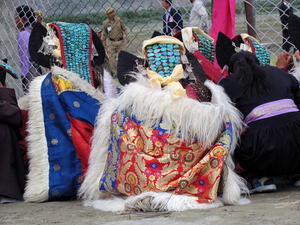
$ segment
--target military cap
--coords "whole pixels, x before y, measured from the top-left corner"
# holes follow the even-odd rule
[[[114,12],[114,8],[112,7],[110,7],[106,9],[106,14],[110,14],[110,13]]]

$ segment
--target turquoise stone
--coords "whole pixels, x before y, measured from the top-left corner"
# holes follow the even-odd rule
[[[148,58],[151,57],[155,56],[154,55],[154,53],[149,53],[148,56]]]
[[[163,76],[164,76],[164,71],[159,71],[158,73]]]
[[[156,66],[155,65],[151,65],[150,68],[152,71],[156,69]]]
[[[154,46],[153,44],[153,49],[158,49],[158,45],[156,43]]]
[[[154,53],[159,53],[160,51],[160,49],[156,49],[155,48]]]

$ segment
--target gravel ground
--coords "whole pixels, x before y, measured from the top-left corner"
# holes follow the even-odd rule
[[[294,187],[286,179],[280,178],[275,180],[278,190],[276,192],[260,194],[254,194],[250,196],[252,202],[248,205],[236,206],[224,206],[219,208],[207,210],[193,210],[181,212],[173,212],[165,216],[152,217],[150,213],[143,215],[134,214],[130,215],[120,215],[113,213],[104,212],[90,208],[83,207],[81,201],[57,201],[41,203],[16,203],[0,204],[0,224],[56,224],[97,224],[120,225],[134,224],[141,225],[156,225],[170,224],[179,225],[183,224],[187,225],[196,224],[299,224],[300,218],[300,187]]]

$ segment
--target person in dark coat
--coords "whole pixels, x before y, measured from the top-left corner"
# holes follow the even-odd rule
[[[26,171],[23,160],[20,148],[18,143],[19,133],[19,128],[22,124],[22,117],[21,112],[18,106],[16,97],[14,89],[8,88],[5,87],[5,75],[6,71],[0,68],[0,144],[1,142],[0,149],[0,202],[4,202],[8,200],[23,200],[22,196],[24,191],[26,178]]]
[[[165,10],[162,17],[163,21],[163,33],[166,35],[172,36],[177,32],[181,30],[183,26],[183,21],[182,16],[180,11],[172,7],[171,8],[172,0],[162,0],[162,5]]]
[[[229,72],[232,73],[220,82],[224,89],[235,105],[243,115],[244,121],[247,125],[244,132],[241,136],[240,144],[235,150],[234,155],[236,163],[241,167],[244,172],[244,176],[248,181],[250,193],[259,192],[272,191],[276,190],[276,185],[272,182],[272,177],[277,176],[289,175],[294,177],[293,182],[294,186],[300,186],[300,178],[294,175],[300,174],[300,93],[299,84],[295,77],[279,68],[271,66],[260,66],[258,60],[255,55],[249,52],[241,51],[232,56],[229,63]]]
[[[281,5],[279,7],[279,12],[282,25],[283,42],[282,49],[283,49],[288,52],[289,52],[292,45],[290,42],[290,37],[288,28],[288,24],[289,14],[293,12],[293,10],[290,3],[290,0],[283,0]]]

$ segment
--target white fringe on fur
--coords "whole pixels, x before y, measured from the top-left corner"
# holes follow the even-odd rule
[[[216,201],[212,203],[206,204],[200,204],[196,201],[190,197],[185,195],[177,195],[166,192],[154,193],[156,192],[145,192],[137,196],[132,196],[125,199],[118,197],[113,196],[113,197],[104,200],[88,201],[90,200],[84,201],[83,205],[87,207],[92,207],[96,209],[104,211],[117,212],[123,212],[125,209],[125,204],[133,204],[137,200],[144,197],[149,196],[154,197],[153,201],[154,207],[161,206],[164,210],[169,211],[184,211],[192,209],[208,209],[223,206],[223,204],[220,200],[216,199]]]
[[[241,177],[236,174],[232,169],[228,167],[228,177],[223,191],[223,195],[222,198],[218,198],[226,205],[241,205],[250,203],[250,200],[245,197],[240,196],[243,194],[248,194],[249,196],[249,191],[246,185],[246,181]]]
[[[193,141],[194,137],[202,142],[203,147],[208,148],[212,146],[218,138],[224,128],[225,119],[225,115],[228,115],[233,124],[235,130],[233,136],[234,143],[232,149],[234,149],[240,132],[242,130],[241,115],[237,109],[232,104],[229,98],[225,93],[223,88],[207,80],[205,84],[212,92],[212,103],[201,103],[192,99],[183,97],[176,99],[173,98],[171,88],[165,87],[161,92],[161,88],[140,75],[141,76],[137,76],[139,82],[131,83],[124,88],[120,99],[121,104],[119,108],[121,110],[125,109],[130,105],[132,105],[132,113],[139,119],[145,121],[145,126],[159,125],[158,124],[163,117],[165,126],[170,129],[170,133],[174,136],[178,136],[180,131],[181,138],[184,140]],[[176,124],[176,128],[172,130],[172,124]]]
[[[118,84],[114,81],[110,74],[107,70],[104,70],[103,78],[104,86],[104,92],[107,98],[116,98],[118,95],[117,88]]]
[[[138,75],[138,82],[130,84],[124,87],[121,95],[118,99],[108,100],[103,104],[98,115],[97,127],[94,132],[88,171],[79,192],[79,196],[85,200],[85,206],[89,206],[106,211],[122,211],[127,201],[133,201],[142,196],[150,194],[149,192],[133,197],[129,197],[126,201],[120,198],[116,197],[105,200],[97,200],[107,198],[112,195],[99,192],[99,182],[102,176],[105,165],[108,152],[108,139],[110,132],[111,115],[119,104],[119,110],[125,109],[128,105],[132,105],[133,114],[138,118],[146,121],[146,126],[157,124],[162,117],[167,127],[171,128],[173,123],[177,124],[177,129],[173,131],[173,135],[178,135],[180,126],[182,139],[188,139],[188,131],[199,140],[203,140],[204,147],[211,147],[219,137],[224,128],[225,116],[228,116],[232,124],[233,134],[233,141],[231,147],[231,153],[234,151],[243,125],[240,112],[235,108],[221,86],[216,85],[210,81],[206,81],[205,84],[212,92],[212,103],[201,103],[192,99],[185,98],[173,99],[170,88],[165,88],[161,92],[161,88]],[[182,195],[173,195],[168,204],[167,210],[179,211],[196,208],[199,209],[217,207],[226,204],[245,204],[251,201],[241,198],[241,190],[248,190],[243,179],[233,172],[234,165],[230,154],[227,159],[227,164],[229,168],[229,173],[227,182],[224,189],[223,197],[218,199],[215,203],[209,204],[199,204],[190,197]],[[154,195],[158,202],[157,204],[163,204],[170,198],[170,193],[150,193]],[[183,203],[178,205],[178,201]],[[173,206],[172,202],[176,202]]]
[[[105,194],[100,192],[99,187],[99,183],[101,178],[104,171],[105,166],[108,153],[109,141],[110,134],[111,118],[112,114],[119,104],[118,99],[111,98],[106,100],[101,107],[98,114],[97,118],[99,118],[96,122],[96,126],[92,138],[92,150],[89,159],[89,166],[86,175],[82,184],[79,190],[79,197],[82,197],[84,199],[94,200],[110,196],[110,194]]]
[[[47,140],[45,135],[44,120],[41,95],[41,85],[47,75],[37,77],[31,82],[29,91],[28,96],[28,126],[27,130],[29,134],[26,139],[28,145],[29,171],[28,178],[26,186],[24,195],[23,195],[25,202],[42,202],[48,200],[49,182],[49,170],[48,155]]]

